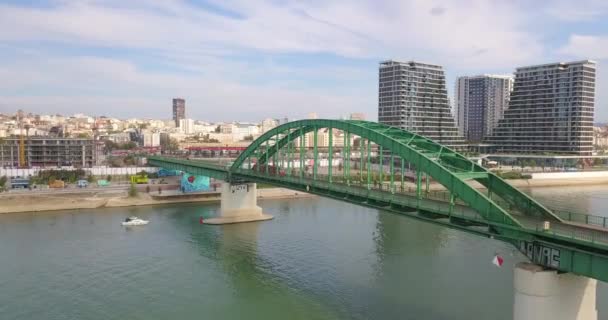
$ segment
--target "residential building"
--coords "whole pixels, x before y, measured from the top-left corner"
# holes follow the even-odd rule
[[[456,82],[455,94],[456,98],[455,109],[456,124],[460,134],[466,138],[469,142],[480,142],[485,138],[492,135],[494,128],[498,125],[498,121],[503,117],[504,112],[508,107],[509,98],[513,85],[513,80],[512,76],[489,75],[480,75],[478,76],[467,76],[459,77]]]
[[[173,104],[173,119],[177,128],[178,126],[179,128],[180,120],[185,119],[185,100],[181,98],[175,98],[172,100]]]
[[[262,133],[264,133],[279,125],[279,121],[275,119],[267,118],[262,121]]]
[[[604,150],[608,148],[608,127],[594,127],[594,135],[593,144],[597,151],[598,150]]]
[[[143,146],[146,147],[155,147],[160,146],[160,133],[145,133],[143,136]]]
[[[350,116],[350,120],[365,120],[365,114],[361,113],[351,113]]]
[[[453,148],[460,150],[466,147],[463,137],[459,135],[448,101],[444,72],[441,66],[412,61],[408,62],[401,62],[389,60],[380,63],[379,72],[379,94],[378,119],[380,123],[401,128],[416,133]]]
[[[555,63],[524,67],[516,69],[514,87],[509,103],[509,107],[495,129],[492,136],[487,139],[495,152],[504,153],[514,153],[569,154],[583,156],[591,155],[593,150],[593,123],[595,96],[596,62],[588,60],[563,63]]]
[[[321,129],[317,132],[317,147],[324,148],[330,147],[330,140],[329,129],[325,128]],[[344,147],[345,140],[344,131],[335,129],[331,131],[333,135],[331,143],[333,147]],[[304,135],[304,148],[314,148],[314,132],[309,132]],[[350,145],[352,149],[354,143],[355,135],[349,135]],[[294,138],[294,142],[296,146],[301,146],[301,138]]]
[[[90,167],[96,164],[96,148],[94,139],[65,138],[47,137],[28,137],[24,142],[24,154],[25,165],[29,167],[50,167],[71,166]],[[0,143],[0,166],[15,167],[19,167],[20,145],[20,138],[4,138]]]
[[[192,119],[180,119],[179,124],[180,131],[186,134],[194,134],[195,132],[194,127],[194,120]]]

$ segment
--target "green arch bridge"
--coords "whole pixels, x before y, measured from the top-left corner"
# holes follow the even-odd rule
[[[207,161],[188,160],[155,156],[147,160],[152,165],[211,177],[233,183],[246,182],[265,183],[396,213],[412,218],[511,243],[536,264],[608,282],[608,226],[607,218],[551,210],[479,165],[453,150],[422,136],[397,128],[373,122],[348,120],[318,120],[295,121],[278,126],[260,136],[232,163],[224,165]],[[441,185],[441,190],[430,190],[430,180]]]

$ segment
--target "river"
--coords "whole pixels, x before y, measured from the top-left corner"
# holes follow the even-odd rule
[[[400,216],[322,198],[309,199],[267,200],[260,202],[265,212],[275,215],[275,219],[267,222],[219,226],[199,225],[199,216],[212,216],[219,208],[219,204],[195,204],[0,215],[0,318],[4,320],[44,319],[48,320],[81,319],[85,320],[138,319],[448,319],[511,319],[513,298],[512,279],[513,266],[525,258],[507,244],[416,221]],[[551,188],[529,190],[536,198],[561,208],[602,214],[608,205],[608,186],[597,187]],[[597,297],[600,319],[608,320],[608,285],[600,283]],[[148,226],[126,229],[119,223],[130,214],[151,220]],[[496,252],[507,260],[502,268],[493,267],[491,260]]]

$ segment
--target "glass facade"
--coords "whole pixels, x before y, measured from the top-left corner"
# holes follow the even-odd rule
[[[500,121],[492,136],[488,138],[487,142],[493,144],[495,152],[504,153],[526,153],[591,155],[593,147],[593,126],[595,95],[596,65],[593,61],[586,60],[574,62],[550,64],[518,68],[515,75],[514,88],[510,98],[509,107]]]
[[[379,72],[379,95],[378,118],[380,123],[401,128],[424,136],[452,148],[459,150],[467,148],[463,137],[459,135],[448,101],[444,72],[441,66],[414,62],[385,61],[380,63]]]
[[[480,142],[485,138],[491,135],[508,106],[509,98],[513,83],[513,78],[509,76],[489,75],[482,75],[478,76],[471,76],[459,77],[456,82],[455,94],[456,96],[456,120],[459,131],[469,142]]]

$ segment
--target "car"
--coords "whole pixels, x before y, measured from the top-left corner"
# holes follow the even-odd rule
[[[88,181],[86,180],[78,180],[77,182],[77,186],[80,188],[84,188],[88,187]]]

